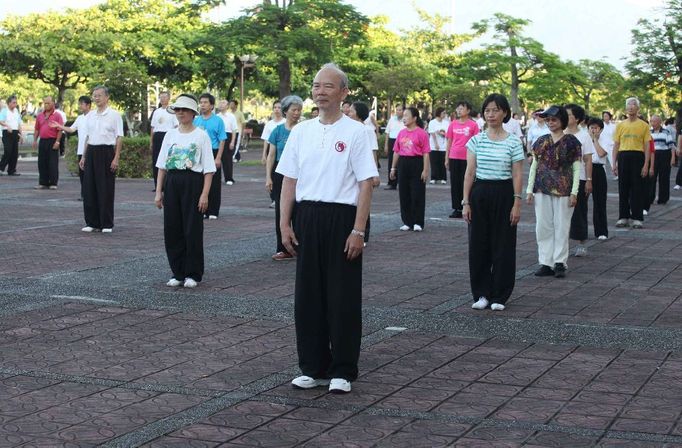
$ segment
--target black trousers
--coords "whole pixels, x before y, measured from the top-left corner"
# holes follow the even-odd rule
[[[59,177],[59,169],[58,165],[59,161],[59,150],[52,149],[57,139],[53,138],[40,138],[38,146],[38,158],[39,184],[45,186],[54,186],[58,185]]]
[[[421,175],[424,168],[423,156],[412,156],[414,157],[400,156],[398,163],[398,179],[401,217],[404,224],[412,228],[415,224],[424,227],[425,215],[425,198],[426,188],[425,184],[421,179]]]
[[[233,160],[234,154],[234,150],[230,150],[231,133],[227,133],[227,138],[225,141],[223,153],[221,159],[222,170],[225,182],[230,181],[234,181],[233,174],[233,170],[234,164]],[[220,173],[216,173],[214,177],[218,177],[220,180]]]
[[[78,170],[80,185],[81,191],[80,196],[81,194],[81,200],[83,196],[83,184],[84,174],[84,170],[80,168],[80,162],[82,158],[82,155],[77,155],[78,165]]]
[[[115,154],[114,145],[88,145],[84,167],[83,192],[83,205],[86,225],[97,229],[108,228],[113,228],[114,212],[115,174],[111,171],[110,166]]]
[[[392,187],[397,187],[399,176],[396,172],[396,179],[391,181],[390,176],[390,170],[392,166],[393,154],[394,154],[393,149],[396,139],[390,138],[388,140],[388,155],[387,153],[388,161],[388,185]]]
[[[3,130],[2,135],[2,141],[4,149],[2,158],[0,160],[0,171],[4,171],[7,167],[7,174],[14,174],[16,171],[18,156],[19,134],[19,130],[8,131],[10,130]]]
[[[447,180],[447,172],[444,164],[446,152],[444,151],[431,151],[430,154],[431,180],[439,181],[443,180]]]
[[[490,302],[504,304],[511,295],[515,284],[516,250],[516,240],[517,226],[510,226],[510,213],[514,203],[514,192],[512,180],[490,181],[477,179],[474,184],[469,198],[472,218],[468,227],[469,239],[469,262],[471,289],[475,302],[480,297],[486,297]]]
[[[449,159],[450,180],[451,190],[451,203],[453,210],[457,210],[461,211],[462,209],[461,203],[463,199],[463,185],[467,164],[467,160],[455,159]]]
[[[631,219],[643,221],[643,210],[646,193],[645,188],[645,181],[641,176],[641,171],[643,167],[645,158],[644,153],[640,151],[621,151],[618,155],[619,215],[619,219]]]
[[[606,212],[608,186],[605,168],[603,164],[599,164],[593,163],[592,178],[593,189],[592,193],[593,209],[593,218],[594,236],[608,236],[607,210]]]
[[[571,239],[580,241],[587,240],[588,236],[588,223],[587,219],[588,207],[588,198],[585,194],[586,181],[580,180],[579,183],[579,188],[577,198],[577,202],[572,216],[569,234],[569,238]]]
[[[676,176],[676,185],[678,185],[682,186],[682,160],[679,160],[678,158],[678,170]]]
[[[276,252],[288,252],[282,242],[280,223],[281,212],[280,207],[282,185],[284,176],[275,172],[277,165],[277,161],[273,167],[272,180],[273,178],[273,188],[272,192],[275,203],[275,218],[276,240]],[[295,223],[296,213],[296,205],[294,205],[292,212],[292,223]]]
[[[672,150],[657,150],[655,153],[654,176],[652,180],[649,202],[653,203],[656,196],[656,184],[658,181],[658,204],[666,204],[670,198],[670,176],[671,172]]]
[[[153,176],[155,188],[157,187],[158,169],[156,166],[157,161],[166,132],[154,132],[152,140],[152,164]]]
[[[217,170],[217,172],[213,174],[211,186],[209,191],[208,206],[207,210],[206,215],[210,215],[219,216],[220,209],[221,203],[221,197],[222,187],[220,174]],[[218,149],[213,149],[213,153],[214,159],[218,153]]]
[[[362,327],[361,297],[362,293],[362,255],[351,262],[347,260],[344,251],[345,242],[354,226],[356,207],[351,205],[310,202],[305,201],[298,204],[295,226],[295,232],[299,241],[296,274],[295,299],[295,319],[299,365],[303,374],[315,378],[341,378],[351,381],[357,379]]]
[[[204,269],[203,231],[203,217],[198,208],[198,203],[203,189],[204,175],[188,170],[169,170],[167,176],[164,188],[164,239],[166,252],[173,276],[176,280],[182,280],[188,277],[198,282],[202,280]]]

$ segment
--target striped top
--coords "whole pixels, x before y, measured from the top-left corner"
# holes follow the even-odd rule
[[[674,149],[675,143],[674,138],[671,134],[668,129],[664,128],[660,128],[660,130],[656,131],[651,127],[650,131],[652,138],[654,142],[655,150],[669,150]]]
[[[516,136],[510,133],[504,141],[494,141],[489,138],[486,131],[472,137],[469,141],[466,146],[468,150],[476,156],[476,178],[486,180],[506,180],[512,178],[512,164],[524,159],[523,145],[520,139]]]

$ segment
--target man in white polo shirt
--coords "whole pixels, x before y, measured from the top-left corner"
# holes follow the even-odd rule
[[[87,137],[86,146],[79,166],[84,170],[83,191],[83,201],[86,226],[81,229],[85,232],[91,232],[100,230],[104,233],[111,233],[113,229],[114,210],[115,174],[118,167],[122,145],[123,129],[122,115],[109,107],[109,92],[107,87],[98,86],[93,89],[92,98],[98,108],[89,113],[86,118]]]
[[[21,115],[17,106],[17,97],[14,94],[7,99],[7,108],[0,108],[0,128],[2,131],[2,140],[4,148],[2,159],[0,159],[0,172],[4,171],[6,166],[8,175],[13,176],[20,176],[16,171],[18,156],[18,147],[23,138],[21,132],[22,120]]]
[[[390,167],[392,166],[393,154],[393,147],[398,134],[405,126],[402,120],[403,118],[403,105],[398,103],[395,107],[395,113],[390,118],[386,126],[385,132],[386,136],[385,141],[385,147],[384,149],[388,159],[389,175],[388,183],[384,190],[397,190],[397,177],[393,180],[390,179]]]
[[[168,110],[170,99],[170,93],[166,91],[159,93],[159,98],[160,106],[152,114],[150,126],[151,126],[150,147],[152,154],[152,161],[154,185],[157,186],[158,170],[156,164],[163,140],[167,132],[178,127],[178,122],[175,114]]]
[[[276,171],[284,176],[281,197],[281,215],[280,224],[283,243],[289,253],[298,256],[295,293],[295,317],[298,355],[302,375],[292,381],[293,387],[305,389],[329,385],[330,393],[350,393],[352,382],[358,377],[358,363],[362,330],[361,313],[363,239],[372,196],[372,178],[378,174],[363,124],[344,115],[339,108],[348,93],[348,78],[336,65],[326,64],[316,75],[312,88],[313,99],[320,110],[320,117],[299,123],[291,132]],[[291,227],[292,208],[296,208],[295,232]]]

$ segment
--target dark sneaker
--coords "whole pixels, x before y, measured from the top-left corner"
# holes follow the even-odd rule
[[[554,268],[555,274],[554,273],[555,278],[564,278],[566,274],[566,268],[564,264],[558,263],[556,263]]]
[[[545,265],[541,265],[541,267],[533,274],[536,276],[540,277],[549,276],[553,276],[555,275],[555,271],[550,267]]]
[[[462,218],[462,211],[460,210],[453,210],[453,212],[448,216],[451,218],[456,218],[454,219]]]

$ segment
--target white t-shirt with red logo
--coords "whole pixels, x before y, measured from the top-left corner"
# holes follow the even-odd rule
[[[364,125],[344,115],[333,124],[321,124],[318,118],[304,121],[292,129],[281,158],[277,167],[276,172],[290,178],[297,179],[296,192],[296,202],[309,201],[357,205],[359,190],[359,182],[379,176]]]

